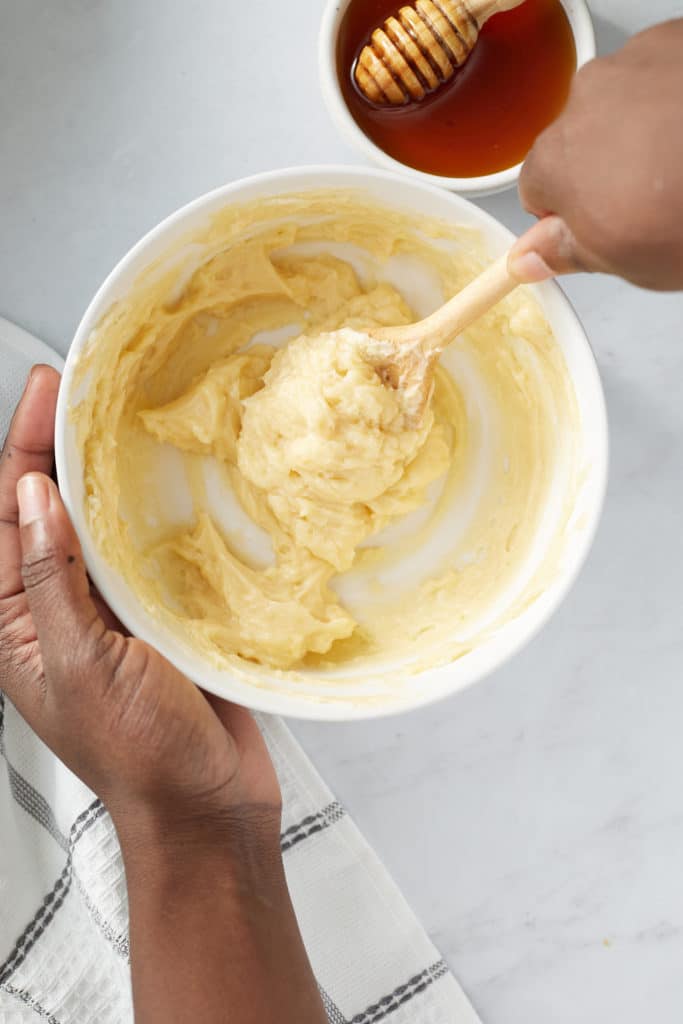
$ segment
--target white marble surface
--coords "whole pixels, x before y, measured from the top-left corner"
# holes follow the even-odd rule
[[[651,296],[606,278],[580,278],[566,284],[597,351],[609,403],[613,448],[611,483],[604,521],[589,563],[572,595],[539,640],[494,677],[448,702],[408,717],[357,726],[297,725],[296,733],[386,861],[488,1024],[678,1023],[683,1017],[683,643],[682,631],[683,509],[683,296]],[[337,137],[318,95],[314,48],[322,0],[263,0],[243,5],[227,0],[0,0],[0,311],[65,352],[81,312],[103,276],[138,236],[178,205],[212,186],[255,171],[304,162],[359,162]],[[679,0],[597,0],[593,5],[601,49],[610,49],[643,25],[683,12]],[[512,193],[487,201],[485,206],[516,230],[527,223]]]

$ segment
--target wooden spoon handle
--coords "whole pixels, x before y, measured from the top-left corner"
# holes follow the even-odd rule
[[[387,339],[398,345],[402,343],[419,345],[426,356],[437,355],[461,332],[519,285],[520,281],[508,271],[508,252],[492,264],[443,306],[426,318],[409,326],[369,331],[375,339],[385,335]]]

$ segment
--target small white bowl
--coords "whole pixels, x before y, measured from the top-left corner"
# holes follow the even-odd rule
[[[351,0],[328,0],[319,35],[319,72],[323,97],[333,120],[344,137],[366,157],[383,168],[406,175],[425,184],[435,185],[471,197],[481,197],[497,193],[516,185],[520,174],[522,163],[493,174],[469,177],[449,177],[422,172],[391,157],[368,137],[355,121],[345,101],[340,85],[337,70],[337,42],[340,25]],[[596,41],[591,17],[585,0],[561,0],[568,17],[573,34],[577,53],[577,68],[596,57]]]
[[[154,646],[199,686],[220,696],[261,711],[317,720],[350,720],[377,717],[415,708],[438,700],[480,680],[524,646],[549,618],[573,583],[589,550],[600,516],[605,491],[608,457],[606,412],[599,375],[586,336],[567,299],[555,283],[546,283],[533,289],[562,352],[575,390],[580,423],[575,440],[582,467],[581,484],[574,506],[574,528],[564,530],[561,566],[536,598],[477,647],[454,662],[402,676],[399,667],[391,666],[382,685],[362,665],[341,679],[333,672],[278,673],[255,665],[241,675],[215,667],[193,651],[143,606],[128,583],[114,571],[92,541],[85,514],[82,459],[69,409],[78,359],[96,326],[115,301],[127,293],[142,271],[174,250],[179,240],[205,228],[211,217],[224,207],[279,195],[323,189],[355,189],[382,205],[478,230],[492,257],[499,255],[512,243],[514,235],[489,215],[464,198],[383,171],[344,167],[306,167],[276,171],[232,183],[205,195],[172,214],[137,243],[108,276],[87,309],[75,335],[62,378],[56,419],[56,461],[61,492],[83,547],[84,558],[93,581],[114,612],[131,632]],[[173,257],[180,279],[186,269]],[[196,253],[187,245],[188,258],[196,264]]]

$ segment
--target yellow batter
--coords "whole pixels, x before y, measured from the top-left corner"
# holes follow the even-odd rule
[[[95,540],[110,562],[132,583],[143,602],[219,665],[241,658],[280,668],[343,663],[399,651],[437,650],[457,626],[483,617],[527,554],[547,496],[558,430],[572,425],[575,405],[562,358],[537,307],[528,296],[514,296],[470,330],[460,343],[469,367],[487,387],[494,423],[486,439],[457,380],[440,368],[431,407],[417,428],[407,428],[397,393],[386,388],[362,354],[362,328],[412,322],[417,315],[377,270],[393,258],[416,258],[430,269],[448,297],[479,269],[475,241],[449,227],[387,212],[351,192],[288,197],[226,210],[182,249],[180,260],[151,268],[103,319],[81,361],[78,387],[84,394],[74,407],[84,459],[87,515]],[[471,493],[483,447],[488,447],[489,477],[472,514],[454,535],[451,549],[406,589],[381,586],[382,569],[420,547],[462,494]],[[267,557],[257,557],[207,496],[208,463],[272,545]],[[182,460],[185,507],[171,512],[159,469],[169,457]],[[375,535],[426,505],[429,511],[409,536],[381,544]],[[334,588],[348,574],[363,581],[365,598],[346,602]],[[278,350],[259,335],[285,326],[303,334]],[[458,256],[446,243],[456,237],[468,245]],[[193,259],[194,272],[177,268]],[[369,256],[359,271],[359,252]]]

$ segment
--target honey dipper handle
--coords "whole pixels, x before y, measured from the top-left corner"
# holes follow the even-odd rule
[[[476,22],[479,28],[491,17],[495,14],[513,9],[521,5],[526,0],[464,0],[464,5],[470,15]]]

